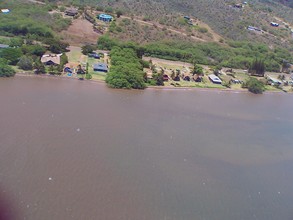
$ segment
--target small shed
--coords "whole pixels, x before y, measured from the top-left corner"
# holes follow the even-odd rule
[[[215,84],[221,84],[222,82],[222,80],[220,78],[213,74],[212,74],[208,75],[208,76],[211,82],[213,82]]]
[[[70,8],[65,11],[65,15],[72,16],[76,16],[78,14],[78,10],[74,8]]]
[[[113,18],[111,15],[105,14],[100,14],[99,16],[98,14],[98,19],[103,21],[106,22],[110,22],[114,19]]]
[[[98,63],[93,65],[93,70],[95,71],[104,72],[108,72],[108,66],[104,63]]]

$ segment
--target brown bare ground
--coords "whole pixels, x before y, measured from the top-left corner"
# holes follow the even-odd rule
[[[100,35],[93,30],[93,26],[90,22],[80,17],[76,19],[73,19],[72,23],[67,30],[61,32],[61,35],[63,39],[71,45],[76,46],[82,46],[86,44],[96,44],[97,40]]]

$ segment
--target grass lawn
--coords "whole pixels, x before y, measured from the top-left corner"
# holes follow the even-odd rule
[[[9,37],[1,36],[0,37],[0,44],[5,44],[9,45],[10,43],[10,38]]]

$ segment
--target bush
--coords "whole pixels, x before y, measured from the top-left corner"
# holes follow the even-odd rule
[[[33,65],[34,70],[35,68],[35,73],[38,74],[42,74],[46,73],[45,67],[43,63],[39,60],[36,60]]]
[[[89,80],[92,79],[92,75],[90,74],[85,74],[85,78]]]
[[[33,59],[30,57],[25,55],[23,56],[22,56],[17,64],[18,65],[20,69],[27,70],[32,70],[33,68]]]
[[[18,48],[9,48],[5,49],[2,49],[0,52],[0,56],[8,61],[8,64],[12,65],[16,65],[20,58],[23,54],[21,50]]]
[[[0,61],[0,77],[11,77],[15,75],[15,70],[4,62],[2,61]]]
[[[198,30],[200,33],[207,33],[208,31],[208,29],[203,27],[199,27]]]
[[[260,81],[255,78],[252,77],[241,86],[244,88],[248,88],[249,91],[255,94],[262,94],[265,89],[264,83]]]
[[[82,53],[85,55],[89,55],[87,54],[91,53],[95,50],[95,46],[89,45],[86,45],[82,46]]]

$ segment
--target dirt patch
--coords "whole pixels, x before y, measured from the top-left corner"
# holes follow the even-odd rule
[[[73,19],[72,23],[67,30],[61,32],[61,35],[64,39],[67,42],[71,45],[76,46],[81,46],[85,44],[96,44],[97,40],[100,35],[93,30],[93,25],[88,21],[87,20],[80,17],[81,18],[75,19]]]

